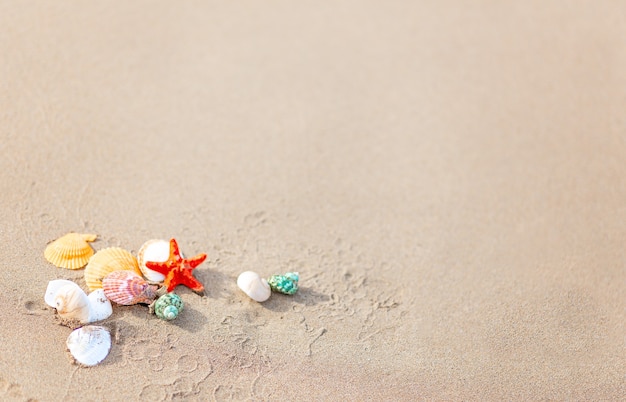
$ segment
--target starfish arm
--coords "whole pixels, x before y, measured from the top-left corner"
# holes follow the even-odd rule
[[[195,292],[201,292],[205,289],[202,283],[194,277],[192,276],[190,272],[188,273],[190,274],[183,274],[182,278],[181,279],[181,284],[185,285],[186,286]]]
[[[196,267],[206,260],[207,256],[207,255],[203,253],[204,254],[200,254],[192,258],[186,260],[193,270]]]
[[[177,273],[174,269],[167,274],[163,284],[167,287],[167,291],[170,292],[181,282],[177,280]]]
[[[173,259],[177,261],[181,261],[182,259],[177,241],[173,238],[170,241],[170,254],[169,259],[171,260]]]
[[[160,273],[164,275],[167,275],[171,270],[172,269],[168,266],[167,262],[152,262],[148,261],[145,263],[146,267],[150,269]]]

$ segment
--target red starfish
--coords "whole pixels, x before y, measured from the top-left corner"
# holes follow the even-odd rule
[[[170,254],[168,260],[164,262],[146,262],[146,267],[165,275],[164,285],[167,287],[167,291],[170,292],[179,284],[185,285],[195,292],[200,294],[204,289],[204,285],[193,276],[192,271],[206,259],[207,255],[203,253],[192,258],[186,259],[181,257],[176,239],[172,238],[170,241]]]

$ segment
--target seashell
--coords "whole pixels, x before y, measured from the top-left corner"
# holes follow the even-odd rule
[[[144,277],[150,282],[163,282],[165,278],[165,275],[146,267],[146,262],[164,262],[169,259],[170,251],[170,242],[165,240],[157,239],[152,239],[143,244],[138,253],[138,260],[139,268],[143,274]]]
[[[69,280],[59,279],[55,280],[49,281],[44,297],[45,303],[51,307],[55,307],[55,298],[58,291],[63,287],[67,285],[74,285],[79,286],[76,283]]]
[[[89,323],[104,320],[112,315],[112,307],[111,303],[106,296],[103,289],[96,289],[88,295],[88,297],[90,304],[90,308]]]
[[[237,283],[238,287],[252,299],[258,302],[264,302],[270,297],[271,293],[270,287],[267,281],[254,271],[245,271],[238,276]]]
[[[46,260],[58,267],[73,269],[79,269],[85,266],[88,262],[94,251],[88,243],[96,240],[97,235],[93,234],[87,234],[69,233],[49,243],[45,249],[44,254]]]
[[[74,330],[68,337],[66,343],[68,349],[76,362],[84,366],[94,366],[103,361],[109,353],[111,348],[111,337],[108,329],[101,326],[88,325]]]
[[[157,286],[148,284],[141,276],[131,271],[125,270],[115,271],[107,275],[102,281],[104,293],[108,299],[118,304],[129,305],[140,303],[150,304],[156,297]]]
[[[46,304],[56,309],[60,317],[70,323],[77,321],[84,324],[107,319],[112,313],[112,307],[110,302],[106,297],[102,289],[92,292],[88,297],[85,293],[76,283],[68,280],[54,280],[49,282],[44,298]]]
[[[183,311],[184,305],[183,301],[177,294],[171,293],[167,293],[158,298],[154,304],[153,308],[156,315],[160,318],[168,321],[177,318],[179,314]]]
[[[273,275],[268,279],[268,283],[272,291],[274,291],[289,295],[292,295],[296,293],[298,289],[299,274],[296,272],[288,272],[283,275]]]
[[[88,298],[84,291],[74,282],[63,280],[56,280],[49,283],[44,299],[49,306],[55,308],[60,317],[66,320],[77,320],[83,323],[88,323],[90,315],[90,303]]]
[[[138,275],[141,275],[138,265],[137,259],[127,250],[117,247],[111,247],[100,250],[91,257],[85,269],[85,280],[88,287],[92,291],[96,289],[102,288],[102,279],[112,272],[124,270],[132,271]]]

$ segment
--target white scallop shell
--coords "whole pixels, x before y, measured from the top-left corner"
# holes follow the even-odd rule
[[[83,323],[87,323],[90,315],[90,303],[88,298],[84,291],[74,282],[62,280],[56,280],[49,283],[44,299],[48,305],[56,309],[60,317],[69,320],[77,320]]]
[[[150,282],[163,282],[165,278],[165,275],[146,267],[146,262],[163,262],[168,260],[170,252],[170,242],[165,240],[157,239],[152,239],[144,243],[138,252],[138,260],[139,268],[143,274],[144,277]]]
[[[258,274],[252,271],[245,271],[238,276],[237,283],[238,287],[252,299],[258,302],[263,302],[270,298],[271,292],[268,282]]]
[[[111,346],[111,337],[108,329],[104,327],[89,325],[74,330],[68,337],[66,343],[67,347],[74,358],[80,364],[86,366],[92,366],[96,365],[105,359],[109,353]]]

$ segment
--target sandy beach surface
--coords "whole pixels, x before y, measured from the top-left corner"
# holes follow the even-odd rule
[[[475,1],[304,1],[254,2],[76,1],[0,1],[0,401],[218,400],[626,400],[626,4],[616,1]],[[110,355],[97,367],[74,366],[64,344],[72,329],[61,325],[42,297],[50,279],[73,279],[86,290],[83,272],[57,268],[43,259],[46,243],[70,231],[99,234],[94,249],[118,246],[136,253],[146,239],[175,237],[185,255],[208,254],[208,259],[193,272],[206,288],[204,297],[178,286],[186,309],[176,321],[166,322],[149,315],[146,306],[115,306],[112,317],[102,322],[114,339]],[[249,269],[264,275],[299,270],[301,290],[294,296],[275,294],[263,305],[250,300],[235,286],[238,274]]]

